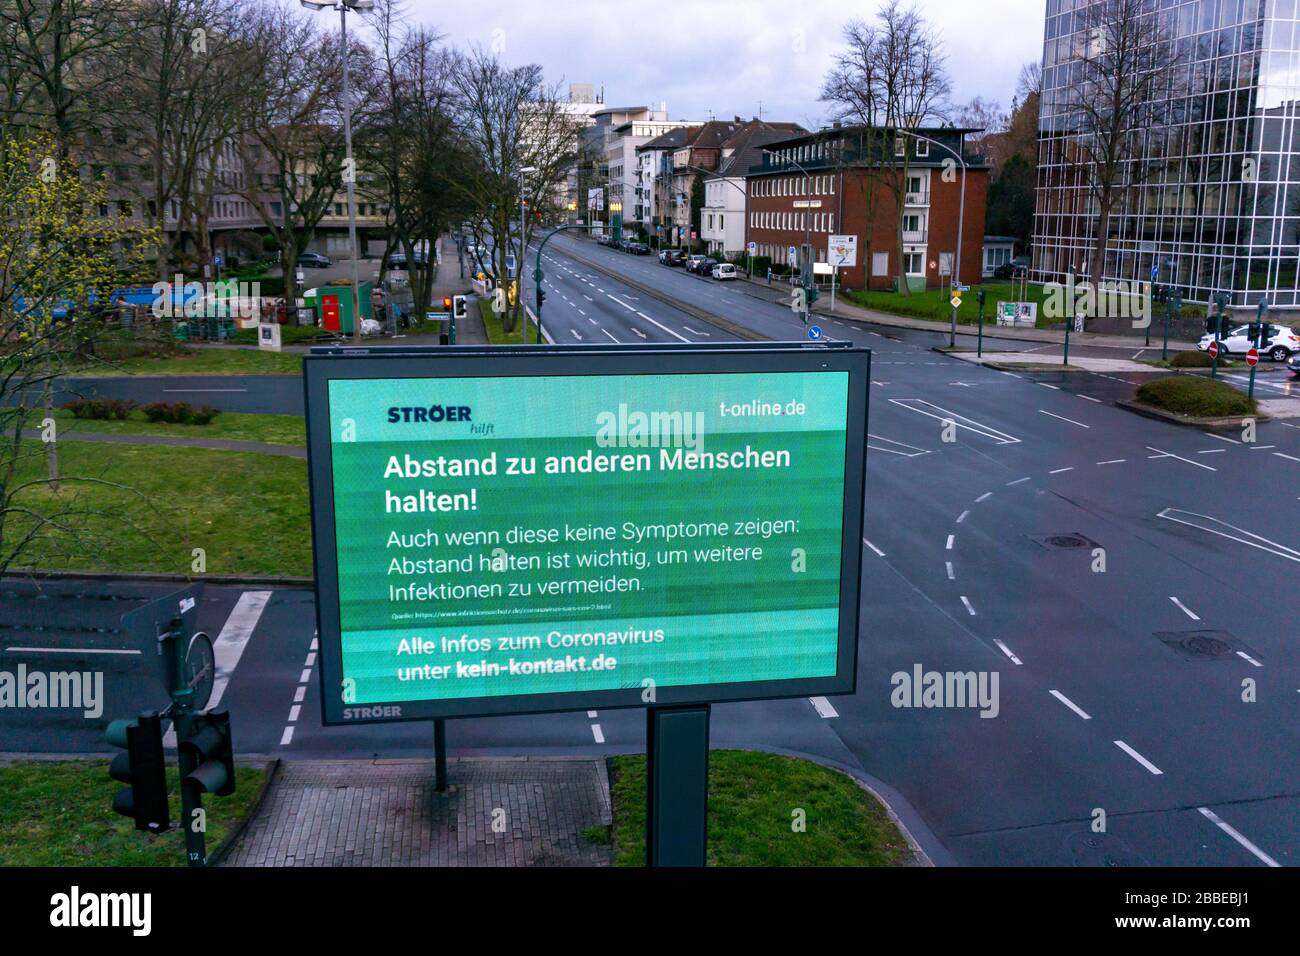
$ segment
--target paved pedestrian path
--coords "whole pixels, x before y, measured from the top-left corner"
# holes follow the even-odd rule
[[[435,792],[433,760],[351,760],[291,761],[282,763],[257,814],[221,863],[226,866],[599,866],[610,864],[610,847],[587,839],[583,831],[612,823],[608,780],[603,759],[525,758],[449,758],[447,793]]]

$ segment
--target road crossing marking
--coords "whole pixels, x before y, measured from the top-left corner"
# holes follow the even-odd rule
[[[824,719],[829,719],[836,718],[840,715],[825,697],[811,697],[809,699],[819,716]]]

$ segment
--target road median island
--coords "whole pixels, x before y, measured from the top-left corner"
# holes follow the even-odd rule
[[[708,866],[913,866],[923,863],[883,803],[848,775],[805,759],[755,751],[713,750],[709,756]],[[645,861],[645,756],[633,755],[610,758],[614,859],[615,866],[643,866]]]
[[[113,796],[122,785],[108,777],[108,760],[96,758],[64,760],[17,760],[0,764],[0,791],[7,797],[0,805],[0,866],[144,866],[174,867],[186,864],[184,833],[176,827],[158,836],[135,831],[132,820],[111,811]],[[236,775],[236,793],[228,798],[206,802],[207,845],[224,849],[252,816],[264,794],[274,764],[239,765]],[[179,779],[173,759],[169,760],[168,778],[169,802],[173,820],[180,815]]]
[[[1247,420],[1266,421],[1267,416],[1259,414],[1257,403],[1230,385],[1195,374],[1184,374],[1160,378],[1144,384],[1137,389],[1133,398],[1118,401],[1117,405],[1142,415],[1179,424],[1207,428],[1241,428]]]

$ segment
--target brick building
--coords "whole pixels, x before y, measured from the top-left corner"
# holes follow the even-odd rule
[[[966,197],[961,259],[962,283],[976,284],[980,281],[989,167],[965,149],[965,135],[975,130],[949,127],[917,129],[897,137],[892,130],[834,126],[816,133],[764,144],[762,163],[751,167],[747,176],[746,240],[757,244],[757,254],[770,256],[774,263],[785,264],[788,246],[813,245],[817,263],[826,263],[830,235],[858,236],[857,266],[839,271],[839,283],[849,289],[889,290],[905,271],[912,289],[946,287],[955,264],[961,191],[964,178]],[[890,184],[906,176],[902,263],[898,256],[896,195]],[[954,157],[960,152],[968,166],[965,178]],[[945,176],[945,160],[953,172]]]

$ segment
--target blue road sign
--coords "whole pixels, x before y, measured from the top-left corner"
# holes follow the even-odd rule
[[[808,334],[809,339],[813,341],[821,341],[823,334],[822,329],[818,326],[814,325],[809,327]]]
[[[1151,271],[1151,281],[1154,282],[1158,281],[1159,275],[1159,263],[1157,262],[1153,264]]]
[[[223,259],[221,255],[214,255],[214,264],[216,268],[221,268],[223,264]]]

